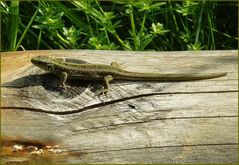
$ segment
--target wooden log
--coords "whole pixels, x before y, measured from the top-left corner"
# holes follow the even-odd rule
[[[80,163],[238,163],[238,157],[238,85],[237,62],[237,51],[211,51],[189,52],[139,52],[82,50],[56,51],[34,51],[2,53],[1,64],[2,70],[1,75],[2,79],[1,112],[2,117],[1,126],[4,151],[2,163],[8,163],[15,160],[27,162]],[[57,89],[58,78],[39,69],[30,63],[30,58],[39,55],[44,55],[56,57],[64,57],[84,60],[93,63],[109,64],[113,61],[123,64],[125,70],[140,72],[169,73],[193,73],[228,72],[227,76],[213,79],[187,82],[141,82],[119,81],[111,83],[108,96],[99,96],[98,93],[103,85],[97,82],[67,81],[68,90]],[[14,145],[24,146],[21,151],[10,152]],[[37,146],[36,152],[29,151],[29,146]],[[42,152],[37,153],[40,148]]]

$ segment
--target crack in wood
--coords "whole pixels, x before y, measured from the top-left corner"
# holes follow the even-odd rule
[[[126,97],[115,100],[107,101],[109,102],[104,102],[87,106],[79,109],[74,110],[62,111],[50,111],[42,109],[36,108],[24,107],[6,106],[1,106],[1,109],[16,109],[20,110],[36,112],[49,114],[60,115],[68,115],[83,112],[91,109],[96,108],[113,104],[138,98],[142,97],[146,97],[158,95],[172,95],[189,94],[193,94],[212,93],[227,93],[238,92],[238,90],[228,90],[226,91],[209,91],[191,92],[169,92],[153,93],[143,94]]]
[[[139,147],[129,148],[119,149],[105,150],[101,150],[93,152],[85,152],[79,151],[81,155],[82,154],[86,154],[99,153],[109,152],[120,151],[137,150],[146,149],[151,149],[166,148],[187,147],[192,147],[209,146],[225,146],[225,145],[229,146],[236,145],[238,146],[238,143],[206,143],[208,144],[204,143],[206,144],[191,144],[173,145],[157,146],[153,146]],[[68,151],[71,152],[77,152],[78,150],[70,150],[72,151]]]
[[[223,115],[219,115],[215,116],[203,116],[187,117],[175,117],[163,118],[159,118],[151,119],[147,121],[143,120],[144,121],[128,122],[117,124],[110,124],[106,126],[94,127],[92,127],[88,129],[82,129],[76,132],[78,133],[87,132],[98,129],[106,129],[115,128],[119,126],[130,125],[149,123],[154,121],[167,120],[179,120],[196,119],[202,119],[219,118],[231,118],[236,117],[237,119],[238,115],[227,115],[229,116]]]

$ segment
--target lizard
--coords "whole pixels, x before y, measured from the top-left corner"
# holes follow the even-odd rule
[[[46,56],[36,56],[31,59],[31,62],[35,65],[44,70],[52,73],[60,77],[60,86],[66,89],[65,83],[67,79],[77,79],[93,81],[103,81],[104,87],[101,93],[103,94],[107,94],[109,90],[109,82],[113,80],[122,80],[139,81],[143,80],[148,81],[189,81],[207,79],[215,78],[219,77],[226,76],[227,72],[213,73],[172,73],[168,74],[164,73],[144,73],[127,71],[122,69],[121,65],[115,62],[112,62],[111,65],[99,64],[87,63],[89,62],[79,60],[78,63],[70,62]]]

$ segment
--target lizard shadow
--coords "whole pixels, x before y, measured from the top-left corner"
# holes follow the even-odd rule
[[[92,92],[100,91],[98,90],[102,89],[102,83],[85,81],[86,80],[76,80],[70,79],[66,81],[67,90],[61,87],[59,87],[60,78],[57,76],[53,74],[49,73],[44,73],[46,74],[37,74],[25,76],[15,79],[9,82],[7,82],[1,85],[2,88],[13,88],[23,90],[28,90],[29,87],[38,87],[42,86],[46,92],[50,92],[57,93],[65,98],[73,98],[84,92],[87,88]]]

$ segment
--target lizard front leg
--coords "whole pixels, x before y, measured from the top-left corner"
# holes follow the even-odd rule
[[[103,80],[104,82],[104,88],[101,93],[102,94],[106,94],[106,96],[109,90],[109,82],[113,80],[113,79],[112,75],[108,75],[106,76],[105,76]]]
[[[68,76],[66,72],[62,72],[60,76],[60,86],[61,86],[66,90],[65,82],[66,82]]]

